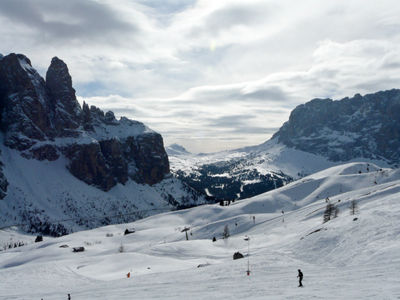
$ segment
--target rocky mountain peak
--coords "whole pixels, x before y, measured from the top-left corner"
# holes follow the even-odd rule
[[[170,155],[174,156],[177,155],[183,155],[190,154],[184,147],[178,144],[174,143],[175,144],[172,144],[167,147],[166,146],[166,150],[169,156]]]
[[[288,120],[273,137],[287,146],[326,157],[333,161],[346,161],[356,158],[363,158],[384,160],[392,164],[400,164],[400,123],[400,90],[394,89],[363,96],[357,94],[351,98],[345,98],[335,101],[331,99],[314,99],[304,104],[297,106],[292,112]]]
[[[56,114],[55,123],[56,130],[62,135],[64,130],[79,128],[81,108],[75,94],[75,90],[72,86],[72,80],[67,66],[61,59],[54,57],[51,62],[46,74],[46,86],[48,90],[51,101],[54,106],[55,114]]]
[[[168,157],[165,151],[161,135],[151,130],[141,123],[124,118],[117,120],[112,112],[105,113],[99,108],[84,103],[82,109],[77,100],[67,65],[57,57],[53,58],[46,74],[46,81],[36,72],[28,58],[20,54],[9,54],[0,60],[0,125],[5,137],[4,143],[8,147],[19,150],[24,157],[52,161],[57,159],[62,155],[69,159],[68,169],[74,176],[87,183],[107,191],[118,183],[125,183],[129,178],[139,183],[154,184],[160,182],[169,171]]]
[[[30,60],[26,56],[19,54],[11,53],[1,59],[1,85],[4,89],[6,85],[11,92],[19,91],[22,85],[25,85],[25,88],[29,91],[34,88],[35,81],[37,81],[44,84],[44,81],[36,71],[32,68]]]
[[[25,224],[24,230],[55,235],[64,234],[75,230],[119,222],[128,222],[145,216],[154,211],[174,209],[205,202],[205,198],[170,175],[169,163],[161,135],[139,122],[122,117],[118,120],[112,111],[104,113],[100,108],[83,103],[82,109],[77,100],[67,65],[57,57],[53,58],[46,74],[46,82],[35,70],[26,56],[18,54],[10,54],[0,59],[0,227],[16,224]],[[114,216],[128,214],[123,219]],[[67,221],[55,221],[71,219]]]
[[[48,136],[52,136],[52,132],[50,116],[51,109],[50,104],[47,100],[47,90],[43,79],[31,65],[30,61],[25,55],[12,53],[4,57],[0,62],[0,95],[1,127],[5,132],[5,144],[14,148],[23,149],[32,146],[32,139],[43,141]]]

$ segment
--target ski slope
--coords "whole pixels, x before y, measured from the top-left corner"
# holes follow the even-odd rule
[[[88,231],[79,232],[59,238],[45,238],[42,243],[33,243],[34,238],[10,229],[0,232],[0,243],[10,239],[26,241],[29,245],[0,252],[0,299],[67,299],[67,294],[71,293],[71,299],[298,299],[400,299],[400,170],[382,169],[372,164],[362,163],[352,163],[333,167],[309,176],[278,189],[247,200],[237,201],[229,206],[207,205],[191,209],[161,214],[128,224],[107,226]],[[326,197],[339,208],[339,216],[325,223],[322,216],[326,206]],[[297,288],[297,268],[304,272],[303,288]],[[358,212],[354,217],[348,207],[352,200],[357,200]],[[245,255],[244,259],[232,260],[232,254],[238,250]],[[226,224],[231,236],[227,239],[221,239]],[[73,253],[71,247],[84,246],[85,252]],[[181,230],[190,226],[188,242]],[[125,228],[135,228],[135,233],[123,235]],[[248,247],[245,236],[250,237],[250,257],[247,252]],[[248,258],[250,262],[250,276],[246,275]],[[214,235],[218,241],[211,242]],[[131,278],[125,277],[131,271]]]
[[[35,224],[38,229],[47,222],[54,228],[59,224],[69,232],[93,228],[112,223],[121,223],[138,219],[145,216],[176,209],[177,204],[192,205],[205,202],[204,197],[192,194],[190,189],[180,181],[168,175],[159,183],[153,185],[139,184],[132,180],[128,180],[125,184],[118,184],[107,192],[93,186],[89,185],[73,176],[68,170],[68,161],[65,157],[61,157],[55,161],[40,161],[33,159],[27,159],[21,156],[19,151],[8,148],[2,144],[0,134],[0,151],[4,163],[2,167],[5,175],[9,182],[7,189],[7,195],[0,203],[0,228],[6,227],[17,224]],[[25,231],[28,231],[30,226],[26,226]],[[176,202],[170,201],[171,196]]]

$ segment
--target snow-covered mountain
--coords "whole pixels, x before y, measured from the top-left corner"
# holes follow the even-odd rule
[[[400,165],[400,90],[393,89],[363,96],[358,94],[351,98],[346,98],[336,101],[329,99],[314,99],[297,107],[292,111],[288,120],[273,137],[281,143],[294,148],[326,157],[332,161],[347,161],[360,158],[382,160],[396,166]]]
[[[85,102],[81,108],[76,98],[67,66],[63,61],[56,57],[53,58],[44,80],[32,66],[28,58],[20,54],[10,54],[0,59],[0,199],[0,227],[16,224],[23,224],[26,230],[57,234],[63,234],[70,231],[118,222],[132,220],[162,211],[204,203],[204,197],[170,175],[168,156],[165,151],[161,135],[139,122],[123,118],[117,120],[111,111],[106,113],[94,106],[89,107]]]
[[[166,149],[165,149],[168,155],[171,156],[185,155],[190,154],[183,146],[176,144],[172,144],[168,146],[167,145]]]
[[[44,242],[34,243],[35,238],[11,229],[0,231],[0,240],[3,245],[20,242],[27,245],[0,252],[0,299],[64,299],[69,292],[72,299],[157,299],[397,299],[400,295],[400,250],[398,217],[400,213],[400,169],[381,168],[371,163],[350,163],[333,167],[300,179],[285,186],[250,199],[237,201],[229,206],[207,205],[186,210],[165,213],[124,225],[113,225],[72,234],[58,238],[44,237]],[[323,218],[328,203],[335,206],[338,213],[325,223]],[[304,288],[298,289],[296,277],[298,268],[304,273]],[[233,254],[238,251],[245,255],[244,259],[232,260]],[[73,253],[72,247],[85,247],[85,252]],[[137,232],[127,235],[123,234],[126,228],[134,228]],[[355,215],[351,215],[350,203],[356,203]],[[187,241],[183,228],[190,228]],[[226,227],[230,237],[222,239]]]
[[[293,180],[329,167],[348,161],[363,161],[372,162],[384,167],[389,166],[397,167],[400,163],[400,90],[390,90],[363,96],[357,95],[352,98],[347,98],[337,101],[329,99],[315,99],[303,105],[296,107],[292,112],[289,119],[270,140],[261,145],[217,153],[196,155],[188,153],[176,155],[172,151],[169,156],[172,171],[180,178],[196,189],[222,199],[244,199],[281,186]]]

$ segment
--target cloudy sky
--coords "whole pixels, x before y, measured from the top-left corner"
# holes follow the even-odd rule
[[[34,67],[44,76],[52,57],[56,55],[68,64],[79,100],[99,107],[143,122],[163,135],[165,144],[178,143],[193,152],[208,152],[258,144],[265,141],[287,120],[291,110],[298,105],[316,97],[339,99],[357,93],[364,94],[381,90],[400,87],[400,3],[396,0],[301,0],[217,0],[71,0],[67,1],[47,0],[0,0],[0,54],[23,53],[30,58]]]

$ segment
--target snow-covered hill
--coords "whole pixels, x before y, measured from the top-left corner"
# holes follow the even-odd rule
[[[176,144],[171,144],[165,148],[166,151],[169,156],[174,156],[185,155],[192,154],[186,150],[183,146]]]
[[[306,177],[275,190],[247,200],[237,201],[229,206],[210,205],[153,216],[130,224],[109,226],[73,234],[59,238],[46,238],[40,243],[33,243],[33,238],[8,229],[0,232],[3,241],[9,241],[10,234],[14,234],[13,240],[25,241],[29,245],[0,252],[0,299],[66,299],[68,292],[73,299],[245,299],[394,299],[400,298],[400,229],[398,220],[400,212],[400,170],[384,169],[372,164],[362,163],[352,163],[336,166]],[[324,224],[323,217],[326,205],[326,196],[331,203],[339,208],[339,215]],[[304,272],[303,289],[297,287],[297,268]],[[357,203],[358,210],[356,215],[351,215],[348,207],[353,200]],[[237,250],[244,254],[244,259],[232,260],[232,256]],[[84,246],[85,252],[73,253],[71,247]],[[122,235],[126,228],[135,228],[136,232],[128,235]],[[225,227],[229,227],[230,237],[222,240]],[[250,256],[248,256],[248,246],[244,236],[250,237]],[[188,242],[183,229],[190,226]],[[250,262],[250,276],[246,274],[248,257]],[[125,277],[129,271],[132,277]],[[212,242],[214,236],[218,241]]]
[[[257,195],[284,185],[292,181],[341,163],[329,161],[326,157],[288,147],[273,138],[261,145],[228,151],[206,154],[191,154],[191,153],[176,155],[168,152],[171,170],[181,179],[198,190],[222,199],[243,199]],[[360,159],[354,161],[364,161],[377,164],[387,168],[387,163],[381,160]]]
[[[330,99],[314,99],[304,104],[298,106],[291,112],[289,120],[274,134],[272,139],[258,146],[217,153],[195,155],[176,151],[168,153],[172,170],[180,178],[198,190],[222,199],[243,199],[257,195],[283,185],[293,180],[337,164],[354,161],[363,161],[372,162],[384,167],[389,165],[397,168],[400,163],[399,155],[400,139],[400,90],[395,89],[362,96],[358,94],[353,97],[334,101]]]
[[[57,235],[114,223],[121,223],[138,219],[158,213],[173,210],[181,206],[191,206],[203,203],[204,199],[177,179],[171,176],[154,185],[140,184],[130,180],[124,184],[118,184],[107,192],[89,185],[73,176],[66,167],[68,160],[62,157],[54,161],[39,161],[22,157],[18,151],[0,145],[4,163],[3,171],[9,182],[7,195],[0,203],[0,228],[16,224],[28,231],[35,232],[40,232]]]

